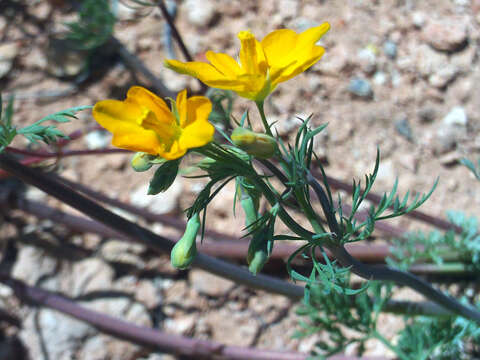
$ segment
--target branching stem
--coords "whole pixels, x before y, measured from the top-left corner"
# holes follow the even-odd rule
[[[400,285],[406,286],[411,288],[423,295],[427,298],[441,305],[455,314],[462,316],[480,323],[480,312],[472,307],[463,305],[455,299],[435,289],[428,283],[412,274],[401,271],[385,266],[370,266],[362,263],[350,255],[341,243],[329,243],[324,246],[326,246],[344,267],[349,267],[352,272],[357,275],[368,280],[390,281]],[[334,232],[332,227],[338,226],[336,220],[331,219],[334,214],[333,209],[329,208],[325,202],[326,195],[321,185],[310,175],[308,175],[308,183],[312,186],[320,201],[331,231]]]

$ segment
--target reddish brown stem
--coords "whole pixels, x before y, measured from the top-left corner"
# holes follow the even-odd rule
[[[44,158],[35,157],[32,157],[28,158],[20,160],[20,163],[27,166],[35,164],[41,162],[45,160]],[[7,178],[11,176],[9,173],[1,169],[0,170],[0,179]]]
[[[78,216],[67,214],[61,211],[37,202],[19,198],[16,204],[18,209],[25,211],[40,218],[48,219],[58,224],[64,224],[74,231],[83,232],[92,232],[106,237],[128,239],[128,237],[108,227],[97,221]],[[210,256],[244,259],[247,253],[248,245],[247,241],[226,239],[225,238],[221,241],[213,242],[204,242],[198,245],[198,250]],[[348,244],[346,247],[353,256],[365,262],[384,262],[385,258],[390,255],[389,245],[382,245]],[[286,243],[276,242],[271,258],[274,259],[286,259],[299,247]],[[169,239],[171,242],[176,240]]]
[[[42,159],[51,158],[57,158],[74,156],[93,155],[109,154],[116,153],[126,153],[130,151],[122,149],[116,148],[95,149],[79,150],[69,150],[56,152],[40,151],[32,151],[14,148],[12,147],[7,147],[5,150],[10,153],[20,154],[23,155],[30,156],[34,158],[44,158]]]
[[[5,150],[10,153],[19,154],[25,155],[30,157],[20,160],[20,163],[24,165],[31,165],[42,162],[49,158],[58,158],[75,156],[90,155],[100,155],[116,153],[121,153],[130,152],[127,150],[115,148],[111,149],[103,149],[81,150],[73,150],[61,152],[47,152],[41,151],[37,152],[25,150],[9,147],[8,146]],[[9,173],[4,171],[0,169],[0,179],[10,177]]]
[[[127,150],[119,149],[78,150],[67,151],[60,153],[53,153],[43,152],[35,153],[24,150],[7,147],[7,151],[14,153],[33,155],[35,157],[24,159],[20,162],[24,165],[29,165],[43,161],[46,158],[60,157],[81,155],[106,154],[124,152],[128,152]],[[406,214],[408,216],[418,220],[432,225],[442,230],[453,230],[457,233],[462,233],[462,228],[445,220],[430,215],[417,210],[415,210]],[[376,223],[376,228],[384,233],[394,237],[403,237],[404,231],[402,230],[382,222]],[[327,181],[332,188],[340,189],[351,193],[351,186],[343,181],[327,176]],[[381,199],[380,195],[373,193],[369,193],[366,198],[376,203],[379,203]],[[0,179],[6,177],[7,173],[0,169]],[[312,170],[313,175],[318,178],[322,176]],[[366,217],[360,213],[359,213],[359,220]],[[114,206],[122,207],[119,204]]]
[[[56,176],[56,179],[63,183],[70,188],[98,201],[118,208],[139,216],[148,221],[155,222],[159,222],[177,229],[183,231],[186,225],[185,221],[177,217],[153,213],[144,208],[139,207],[125,203],[110,197],[85,185],[78,183],[76,183],[60,176]],[[205,236],[219,240],[229,240],[233,241],[238,240],[238,237],[232,236],[215,231],[206,229],[205,232]]]
[[[210,358],[218,356],[224,359],[241,360],[266,360],[270,359],[287,360],[306,360],[307,355],[298,353],[282,351],[282,352],[235,346],[228,346],[217,342],[199,339],[194,339],[170,334],[150,328],[139,326],[83,307],[64,297],[37,287],[30,286],[18,280],[13,279],[4,274],[0,274],[0,281],[13,289],[17,297],[26,302],[51,308],[92,325],[100,331],[121,339],[168,353],[196,357],[206,357]],[[330,359],[352,359],[351,357],[337,356]]]
[[[183,230],[186,224],[183,220],[166,215],[155,214],[150,212],[146,209],[127,204],[107,196],[99,191],[94,190],[87,186],[79,183],[74,182],[57,175],[57,179],[69,187],[95,200],[127,211],[133,214],[139,215],[148,221],[164,223],[175,228]],[[389,237],[401,237],[404,235],[404,231],[399,228],[380,221],[375,224],[376,228],[385,235]],[[230,240],[236,240],[239,238],[210,230],[206,230],[205,234],[209,237],[221,240],[229,239]],[[356,218],[363,222],[366,218],[366,214],[362,212],[358,212]],[[348,212],[352,209],[345,205],[345,211]]]

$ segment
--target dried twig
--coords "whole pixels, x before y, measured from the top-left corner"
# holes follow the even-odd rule
[[[17,296],[22,300],[33,305],[39,305],[51,308],[92,325],[100,331],[115,337],[164,352],[195,357],[209,357],[217,356],[223,359],[248,360],[266,360],[270,359],[287,360],[304,360],[308,356],[303,354],[283,351],[281,352],[236,346],[229,346],[208,340],[194,339],[170,334],[153,329],[136,325],[83,307],[64,297],[37,287],[30,286],[5,274],[0,274],[0,282],[12,288]],[[352,357],[337,356],[330,359],[341,360],[353,359]]]
[[[193,61],[193,58],[187,48],[180,34],[177,29],[173,20],[163,0],[159,0],[158,5],[161,11],[163,16],[169,25],[173,35],[183,54],[187,61]]]
[[[0,154],[0,166],[24,181],[33,185],[89,216],[100,221],[104,224],[121,233],[130,241],[143,244],[160,253],[170,252],[174,244],[172,240],[158,235],[107,210],[96,203],[74,192],[62,184],[55,181],[45,174],[20,164],[4,154]],[[199,253],[192,265],[240,284],[270,292],[276,293],[294,299],[299,299],[303,297],[303,287],[298,286],[273,277],[261,274],[253,275],[243,268],[212,257]],[[428,302],[424,303],[417,303],[405,308],[411,315],[413,310],[425,315],[445,315],[449,313],[434,303]]]

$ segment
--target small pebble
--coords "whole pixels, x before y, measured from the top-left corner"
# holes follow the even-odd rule
[[[446,125],[451,126],[453,125],[458,126],[462,126],[462,127],[466,126],[468,122],[468,118],[466,112],[464,108],[460,106],[455,106],[457,107],[452,108],[448,114],[443,118],[443,123]]]
[[[410,125],[408,118],[405,114],[400,114],[398,115],[397,115],[394,122],[395,126],[396,129],[398,133],[409,141],[413,143],[414,139],[413,131]]]
[[[398,87],[402,82],[402,77],[399,71],[395,70],[392,70],[391,77],[392,86],[394,87]]]
[[[445,154],[440,157],[439,160],[442,165],[446,167],[451,167],[455,165],[459,164],[459,162],[462,157],[457,151],[453,151]]]
[[[359,97],[366,98],[371,98],[373,95],[373,91],[369,81],[363,78],[361,78],[357,77],[350,80],[350,82],[348,86],[348,90],[353,94]]]
[[[196,1],[198,0],[187,0],[184,4],[187,10],[187,15],[188,19],[192,24],[200,27],[204,27],[208,26],[214,18],[216,11],[216,7],[214,3],[210,0]]]
[[[384,43],[383,49],[386,55],[391,59],[395,59],[397,55],[397,46],[395,42],[388,40]]]
[[[12,68],[13,62],[19,51],[19,47],[17,43],[6,43],[0,45],[0,78],[4,77],[4,76],[8,75]]]
[[[444,67],[440,69],[440,70],[429,76],[429,83],[434,87],[440,89],[447,87],[450,83],[454,81],[458,73],[457,67],[451,64],[449,64]]]
[[[421,28],[425,25],[426,19],[425,14],[421,12],[417,11],[412,14],[412,21],[413,25],[417,28]]]
[[[99,131],[94,131],[87,134],[84,138],[88,149],[93,150],[93,149],[97,149],[106,148],[109,144],[111,139],[111,135],[107,132],[102,130],[97,130]]]
[[[418,110],[417,114],[419,118],[422,122],[427,123],[431,122],[435,119],[436,115],[436,111],[434,107],[430,105],[426,105]]]
[[[422,31],[423,40],[425,41],[436,50],[440,51],[451,52],[459,51],[467,44],[469,35],[466,22],[460,19],[451,17],[453,18],[447,18],[440,21],[431,21]]]
[[[373,80],[375,84],[379,85],[383,85],[385,84],[387,80],[387,75],[384,73],[386,72],[378,71],[374,74]]]
[[[357,53],[357,62],[362,70],[363,71],[367,74],[371,74],[376,71],[377,66],[376,59],[376,55],[372,48],[367,47],[361,50]]]

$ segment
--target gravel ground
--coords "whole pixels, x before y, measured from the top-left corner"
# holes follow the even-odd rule
[[[260,2],[248,0],[178,1],[176,23],[195,59],[202,60],[209,49],[234,55],[240,44],[235,34],[248,28],[260,38],[277,28],[292,28],[299,32],[328,20],[332,28],[320,42],[327,49],[323,59],[310,70],[280,86],[267,101],[266,110],[271,121],[278,121],[277,130],[285,139],[292,138],[299,123],[295,116],[305,117],[313,113],[313,124],[329,123],[327,130],[319,136],[315,149],[325,163],[327,174],[343,180],[359,179],[373,168],[377,146],[382,152],[376,192],[388,191],[398,176],[400,191],[427,192],[437,176],[441,182],[422,210],[441,217],[449,209],[462,210],[469,214],[480,214],[480,194],[473,176],[457,161],[464,157],[477,160],[480,150],[480,102],[478,47],[480,32],[480,0],[459,0],[411,1],[406,0],[366,1],[277,0]],[[117,239],[75,234],[50,221],[41,221],[15,213],[24,223],[21,233],[50,241],[68,240],[93,251],[93,256],[72,262],[62,260],[24,240],[20,244],[12,275],[28,282],[75,297],[100,290],[119,291],[121,295],[82,302],[85,306],[143,325],[154,326],[169,332],[231,344],[281,350],[309,351],[322,334],[300,340],[291,338],[297,325],[294,304],[285,298],[247,289],[199,270],[178,273],[170,268],[168,257],[151,257],[142,246],[125,244]],[[63,23],[73,19],[73,14],[62,10],[60,1],[0,2],[0,90],[3,94],[16,93],[15,122],[22,127],[48,114],[73,106],[90,105],[103,98],[123,98],[129,86],[140,83],[149,86],[148,79],[134,76],[121,61],[109,62],[89,73],[86,81],[81,81],[81,54],[58,56],[58,49],[49,45],[48,38],[65,29]],[[8,287],[0,286],[0,307],[13,311],[24,320],[22,330],[9,329],[8,336],[18,335],[33,359],[73,359],[172,359],[169,355],[151,354],[144,349],[100,334],[93,328],[49,310],[25,307],[14,300]],[[148,207],[153,211],[180,217],[205,182],[183,179],[160,198],[147,198],[145,187],[152,173],[134,173],[129,166],[130,154],[115,154],[102,157],[81,157],[64,159],[57,166],[58,172],[72,180],[81,182],[120,200]],[[114,35],[174,92],[187,87],[194,91],[200,89],[197,81],[173,73],[162,66],[168,55],[164,40],[165,25],[158,8],[148,12],[131,9],[120,2]],[[241,215],[234,219],[231,210],[234,188],[228,185],[210,207],[209,228],[237,237],[244,222]],[[73,148],[109,147],[110,135],[97,131],[75,142]],[[66,133],[95,125],[90,113],[84,112],[74,121],[61,127]],[[393,338],[400,322],[394,317],[386,316],[382,322],[387,337]],[[69,212],[74,211],[29,188],[29,198],[45,202]],[[236,115],[251,107],[252,120],[259,121],[251,104],[239,98],[235,103]],[[373,341],[367,345],[367,355],[389,354],[381,344]],[[175,230],[156,224],[153,231],[172,236],[179,236]],[[406,219],[398,223],[405,228],[419,228]],[[415,297],[411,292],[403,292],[403,298]],[[21,147],[26,145],[20,138],[14,146]]]

